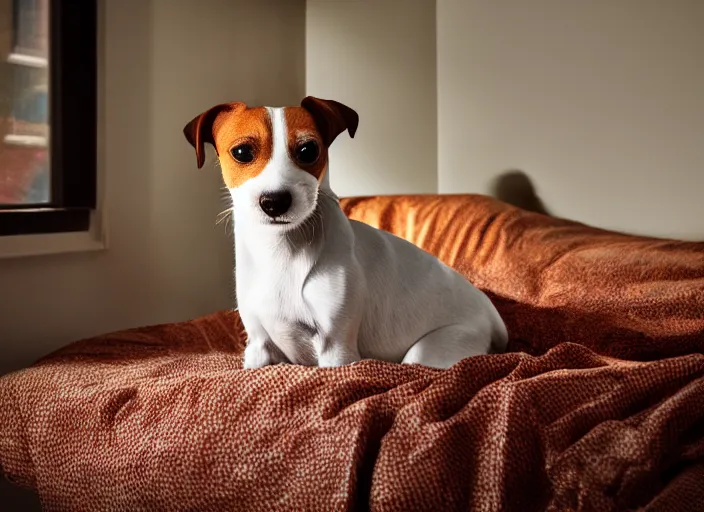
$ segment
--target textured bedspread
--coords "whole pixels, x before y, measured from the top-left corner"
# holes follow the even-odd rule
[[[241,355],[245,341],[237,313],[223,312],[184,323],[147,327],[74,343],[25,370],[0,379],[0,468],[11,481],[36,489],[48,511],[87,511],[304,510],[446,511],[456,510],[517,511],[704,510],[704,244],[689,244],[628,237],[527,213],[481,197],[436,198],[432,197],[351,199],[343,203],[349,215],[396,232],[436,254],[488,291],[507,320],[513,353],[466,359],[447,371],[367,361],[334,370],[281,365],[257,370],[242,370]]]

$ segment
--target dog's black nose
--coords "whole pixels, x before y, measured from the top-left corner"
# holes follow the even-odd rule
[[[282,215],[288,211],[292,203],[292,197],[289,191],[279,191],[277,192],[267,192],[261,195],[259,199],[259,203],[262,210],[270,217],[276,217]]]

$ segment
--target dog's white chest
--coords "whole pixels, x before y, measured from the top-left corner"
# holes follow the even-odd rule
[[[275,345],[285,353],[288,358],[300,364],[314,364],[314,344],[317,333],[315,321],[303,298],[302,289],[310,267],[303,262],[287,259],[284,266],[286,270],[273,272],[271,268],[272,261],[266,262],[262,261],[247,265],[245,271],[237,271],[237,294],[240,314],[260,326]]]

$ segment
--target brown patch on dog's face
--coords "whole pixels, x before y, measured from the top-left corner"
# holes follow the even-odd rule
[[[318,181],[322,180],[326,167],[328,156],[327,148],[323,142],[313,116],[305,109],[301,107],[285,107],[284,112],[286,131],[286,139],[288,153],[292,161],[300,168],[315,177]]]
[[[271,159],[273,147],[271,120],[267,109],[263,107],[250,108],[246,107],[220,113],[214,121],[212,130],[215,146],[219,156],[223,178],[228,189],[238,187],[248,180],[257,176],[262,172]]]
[[[219,157],[224,180],[229,189],[237,188],[262,173],[272,158],[274,146],[273,137],[277,137],[276,144],[284,144],[292,162],[319,181],[323,179],[328,160],[328,148],[339,134],[346,130],[353,138],[358,126],[358,115],[354,110],[338,102],[308,96],[302,100],[300,107],[288,107],[284,109],[284,121],[286,133],[273,134],[273,122],[266,107],[249,108],[243,103],[239,102],[216,105],[193,119],[183,129],[185,137],[195,150],[198,168],[203,167],[205,160],[204,144],[213,144]]]

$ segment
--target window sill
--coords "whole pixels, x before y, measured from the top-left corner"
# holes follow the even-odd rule
[[[42,136],[13,134],[9,134],[4,137],[3,142],[8,145],[20,146],[27,147],[34,147],[47,148],[47,138]]]
[[[7,61],[8,63],[13,64],[28,66],[28,67],[45,68],[48,66],[48,59],[44,57],[39,57],[31,55],[15,52],[13,52],[8,56]]]
[[[77,232],[4,236],[0,238],[0,259],[19,258],[23,257],[60,254],[99,251],[104,250],[108,247],[106,226],[102,218],[98,213],[94,213],[91,217],[89,230]]]

